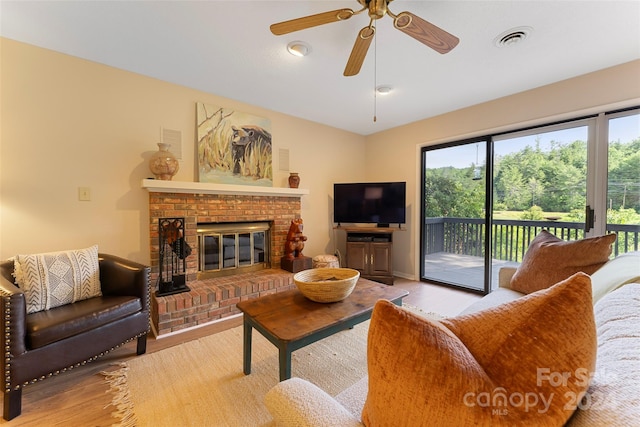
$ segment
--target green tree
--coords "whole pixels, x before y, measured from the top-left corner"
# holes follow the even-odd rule
[[[628,144],[612,143],[609,148],[609,166],[608,189],[609,209],[630,208],[640,213],[640,139],[637,139]]]
[[[577,168],[573,165],[559,162],[547,162],[543,169],[545,176],[546,187],[544,192],[540,194],[539,203],[547,211],[565,211],[577,208],[583,207],[585,203],[585,189],[586,171]]]
[[[633,209],[627,209],[621,208],[617,210],[609,209],[607,211],[607,222],[615,224],[636,224],[640,223],[640,215]]]
[[[483,187],[480,181],[474,181],[470,178],[467,170],[451,170],[454,168],[443,168],[439,169],[430,169],[426,171],[425,186],[425,211],[426,217],[447,217],[478,218],[484,216],[483,212],[485,200]]]
[[[521,216],[521,219],[530,220],[542,220],[543,218],[543,210],[538,206],[535,205],[533,206],[523,212]]]
[[[549,150],[543,151],[538,144],[500,157],[496,156],[494,170],[493,204],[505,210],[529,210],[530,217],[532,207],[538,207],[544,212],[570,212],[567,219],[573,221],[583,219],[586,200],[587,142],[578,140],[568,143],[553,141]],[[473,181],[473,166],[469,167],[430,169],[426,171],[426,212],[429,217],[449,216],[481,218],[484,213],[484,180]],[[629,143],[611,142],[609,146],[609,181],[608,194],[611,213],[607,222],[618,223],[629,219],[626,209],[631,209],[640,216],[640,137]]]
[[[505,209],[510,210],[521,210],[526,208],[530,199],[528,194],[525,190],[524,180],[522,174],[517,165],[512,164],[508,164],[502,168],[495,181],[496,192],[499,196],[495,198],[505,205]]]
[[[530,177],[528,181],[528,189],[531,196],[531,207],[537,206],[537,202],[542,198],[540,197],[544,194],[545,188],[545,184],[534,177]]]

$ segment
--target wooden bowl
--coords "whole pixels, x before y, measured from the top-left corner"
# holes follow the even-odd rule
[[[303,295],[313,301],[323,303],[327,303],[341,301],[350,295],[354,288],[360,276],[359,271],[347,268],[316,268],[302,271],[295,274],[293,278],[296,285]]]

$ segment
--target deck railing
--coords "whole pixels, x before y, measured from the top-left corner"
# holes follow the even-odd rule
[[[509,261],[520,262],[531,241],[543,228],[564,240],[577,240],[584,237],[584,223],[574,222],[515,220],[494,220],[492,227],[493,240],[491,246],[494,259]],[[484,242],[486,234],[484,219],[474,218],[426,218],[425,223],[423,241],[425,255],[438,252],[445,252],[463,255],[484,256]],[[613,246],[613,256],[632,251],[638,251],[640,246],[640,225],[618,224],[607,224],[607,233],[616,233],[617,239]]]

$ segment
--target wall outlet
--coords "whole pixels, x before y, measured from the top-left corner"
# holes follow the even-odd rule
[[[91,199],[91,189],[88,187],[78,187],[78,200],[81,201],[90,201]]]

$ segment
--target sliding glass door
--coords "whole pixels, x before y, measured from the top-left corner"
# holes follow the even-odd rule
[[[531,241],[543,228],[565,240],[573,240],[609,233],[618,235],[613,255],[640,250],[640,108],[612,113],[604,113],[581,119],[518,131],[423,148],[422,153],[421,280],[487,293],[496,288],[498,272],[502,266],[518,266]]]
[[[605,127],[608,131],[606,198],[604,202],[606,211],[606,233],[616,233],[618,237],[614,249],[614,255],[627,252],[640,250],[639,234],[640,224],[640,114],[637,110],[612,115],[606,118],[607,122]]]
[[[544,228],[564,240],[576,240],[585,236],[585,211],[587,204],[587,170],[588,146],[593,119],[590,120],[542,128],[493,137],[494,142],[492,247],[492,288],[497,287],[498,270],[503,266],[518,266],[532,239]]]
[[[423,150],[423,217],[422,236],[423,262],[421,269],[422,280],[455,286],[485,293],[485,252],[487,215],[486,206],[486,176],[487,140],[476,140],[456,145]]]

